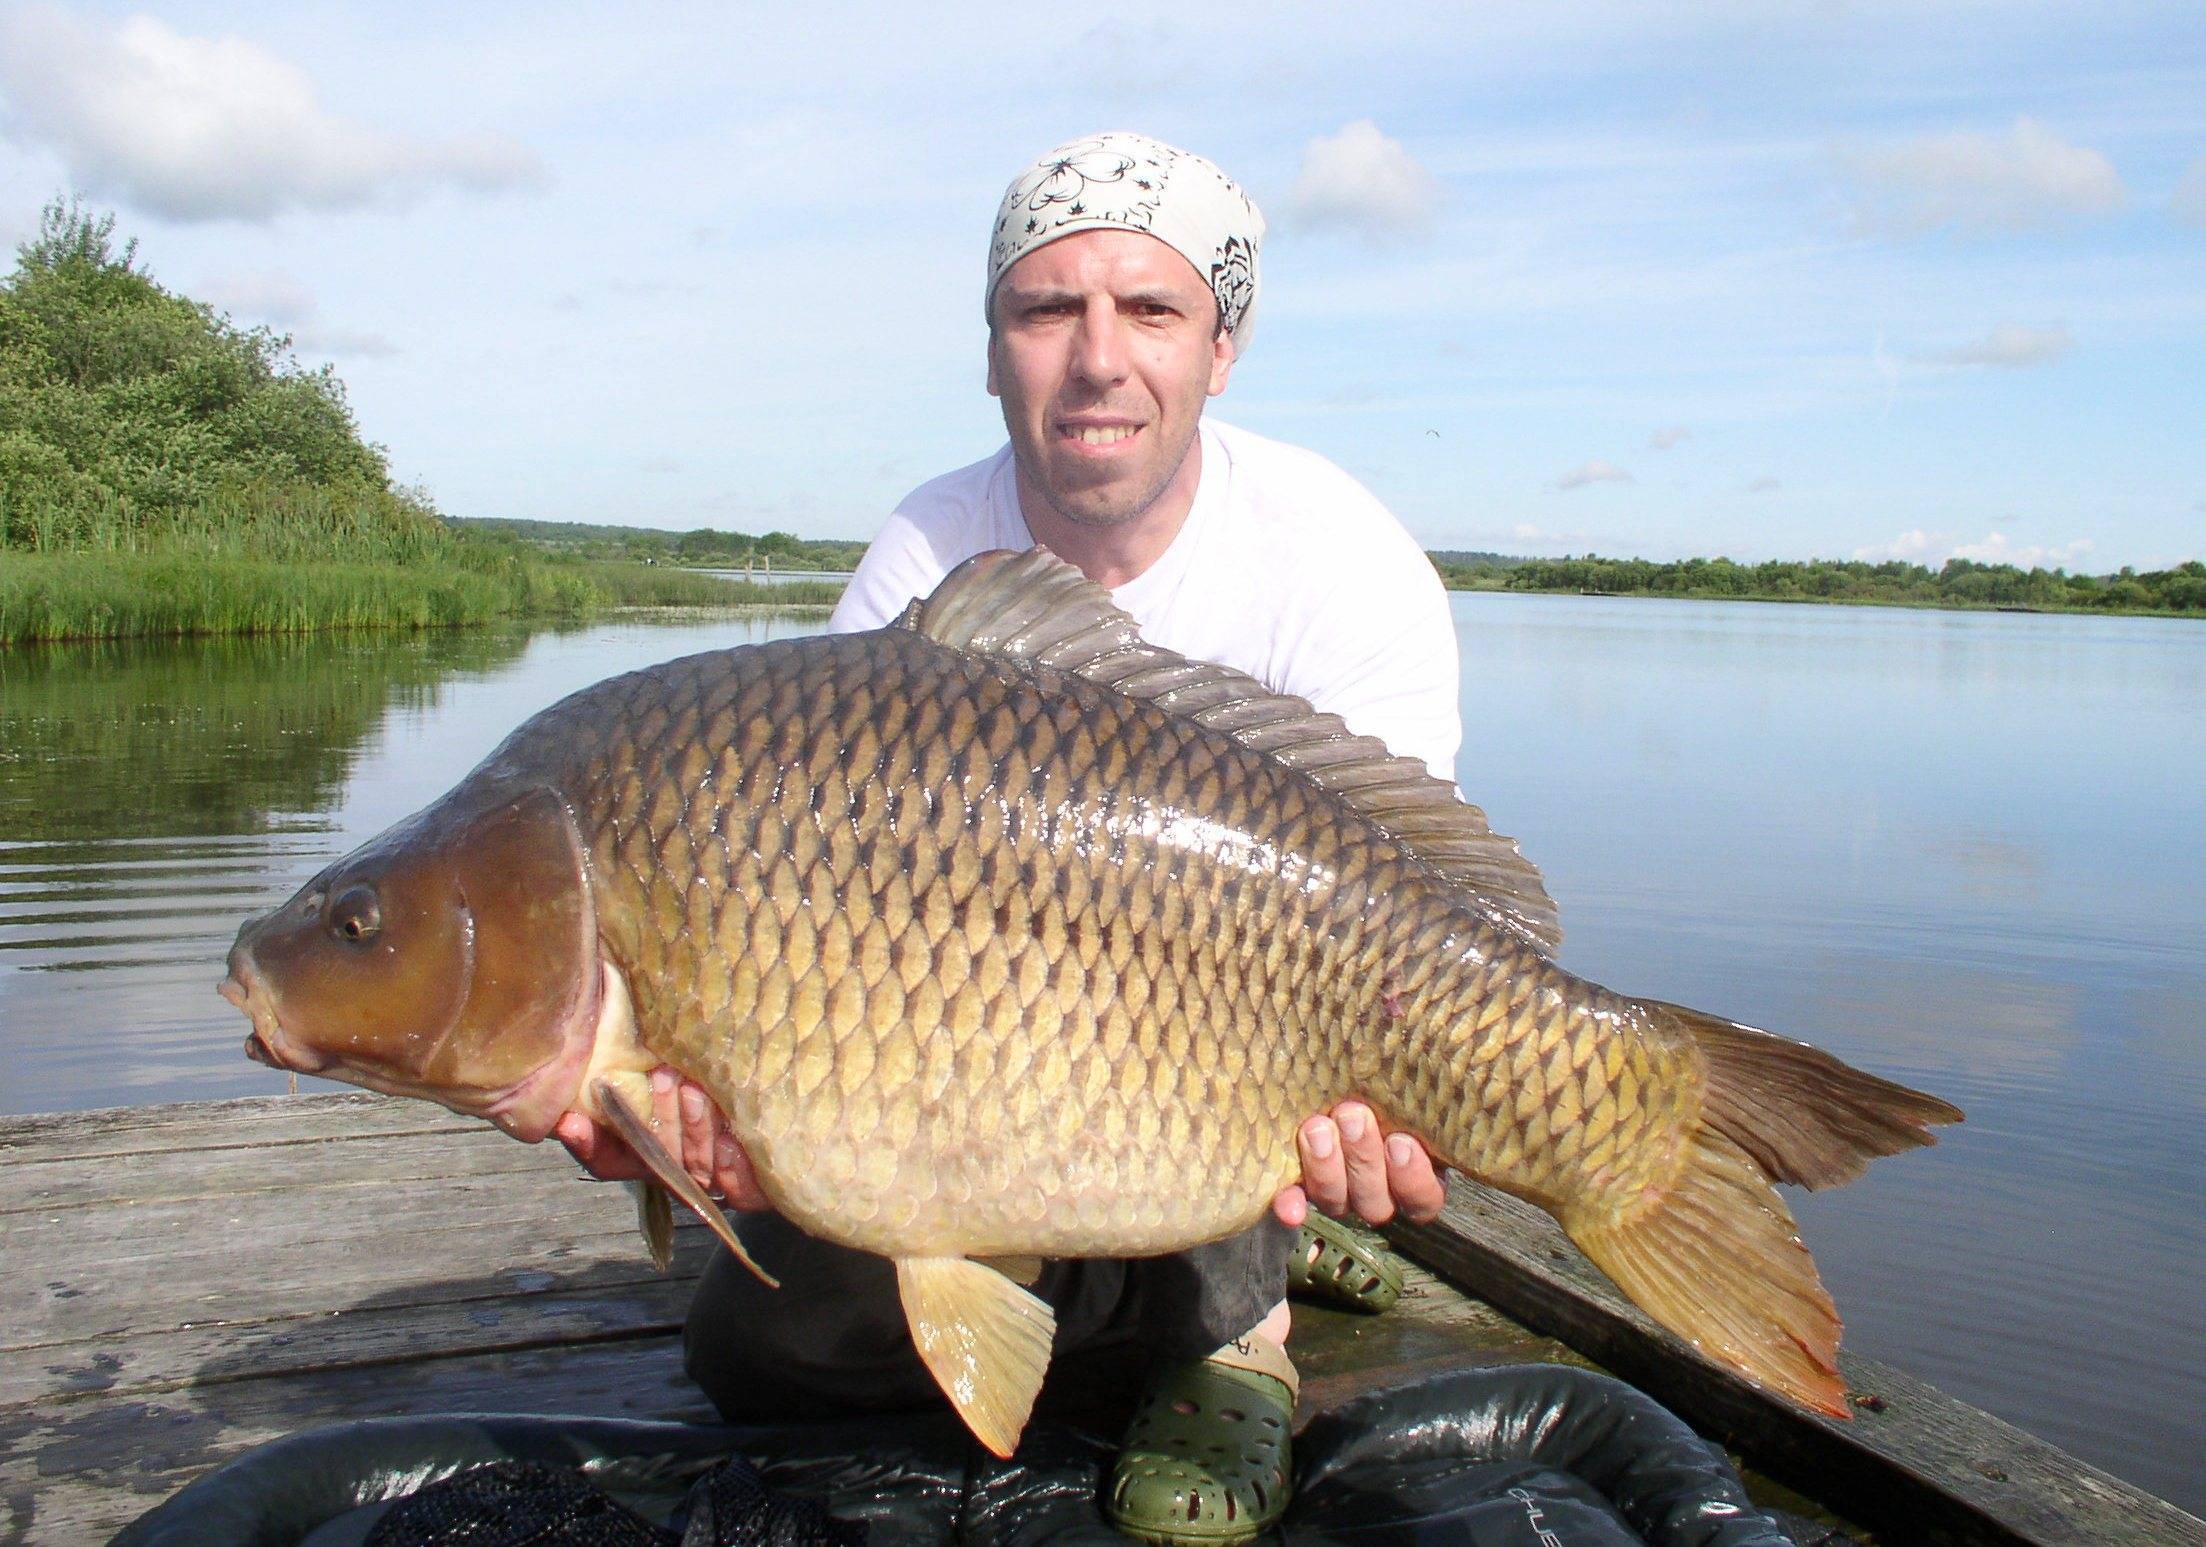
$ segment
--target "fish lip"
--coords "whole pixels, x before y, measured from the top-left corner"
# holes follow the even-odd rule
[[[216,988],[219,995],[247,1015],[253,1024],[243,1048],[246,1058],[268,1067],[296,1073],[316,1073],[326,1065],[306,1057],[285,1039],[271,996],[248,951],[241,945],[231,951],[227,964],[228,974]]]

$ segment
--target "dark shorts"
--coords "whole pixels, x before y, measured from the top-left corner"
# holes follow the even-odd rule
[[[917,1408],[939,1401],[936,1386],[910,1342],[892,1265],[887,1259],[819,1241],[776,1214],[736,1216],[736,1229],[756,1260],[783,1283],[780,1291],[766,1287],[724,1249],[715,1252],[700,1281],[684,1333],[687,1370],[730,1422],[826,1417]],[[1053,1358],[1122,1347],[1130,1358],[1175,1362],[1200,1357],[1253,1327],[1283,1298],[1294,1231],[1269,1218],[1247,1232],[1193,1250],[1156,1258],[1052,1262],[1033,1287],[1058,1315]]]

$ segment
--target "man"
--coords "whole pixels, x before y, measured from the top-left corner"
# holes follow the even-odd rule
[[[1250,341],[1263,222],[1251,201],[1210,162],[1138,135],[1112,132],[1058,147],[1011,184],[998,214],[989,261],[987,389],[1001,400],[1010,442],[991,458],[928,483],[902,502],[868,552],[829,625],[840,632],[881,626],[975,552],[1044,544],[1107,587],[1154,643],[1237,668],[1329,711],[1449,780],[1460,735],[1454,638],[1442,587],[1416,544],[1371,495],[1323,458],[1202,419]],[[1311,1206],[1383,1223],[1396,1212],[1429,1219],[1443,1198],[1428,1155],[1405,1135],[1383,1138],[1368,1108],[1349,1101],[1299,1131],[1304,1181],[1275,1200],[1276,1221],[1185,1254],[1133,1263],[1051,1263],[1035,1288],[1057,1310],[1060,1351],[1117,1337],[1142,1344],[1160,1367],[1105,1502],[1122,1528],[1157,1541],[1233,1541],[1253,1535],[1283,1511],[1294,1373],[1282,1350],[1291,1324],[1284,1292],[1294,1232]],[[888,1264],[807,1238],[772,1213],[750,1212],[738,1228],[791,1289],[777,1301],[720,1254],[702,1282],[689,1327],[689,1369],[730,1418],[917,1406],[935,1393],[910,1344]],[[681,1130],[688,1168],[740,1210],[772,1207],[703,1092],[663,1071],[654,1079],[661,1127]],[[570,1113],[558,1134],[601,1177],[641,1174],[619,1143]]]

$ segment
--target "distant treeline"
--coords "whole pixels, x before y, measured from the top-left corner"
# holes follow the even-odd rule
[[[1451,564],[1451,555],[1434,554],[1435,563],[1450,587],[1592,594],[1869,603],[1877,604],[2206,614],[2206,565],[2194,560],[2171,569],[2141,573],[2126,567],[2109,576],[1950,559],[1938,570],[1899,561],[1781,560],[1749,565],[1722,558],[1662,562],[1598,557],[1509,559]]]
[[[464,531],[503,534],[539,547],[586,557],[710,567],[770,566],[778,570],[804,569],[851,571],[868,545],[857,539],[804,539],[779,530],[758,534],[702,528],[685,531],[603,524],[507,518],[467,518],[452,523]]]

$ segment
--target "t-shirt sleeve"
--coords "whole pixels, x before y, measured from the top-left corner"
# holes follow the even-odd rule
[[[1354,732],[1379,738],[1395,755],[1423,760],[1435,776],[1456,783],[1455,763],[1462,741],[1458,650],[1445,589],[1421,553],[1415,559],[1335,588],[1295,648],[1289,671],[1292,689],[1321,709],[1339,715]]]
[[[892,621],[915,596],[929,595],[947,573],[920,528],[901,508],[891,515],[864,555],[829,620],[828,633],[848,633],[881,627]]]

